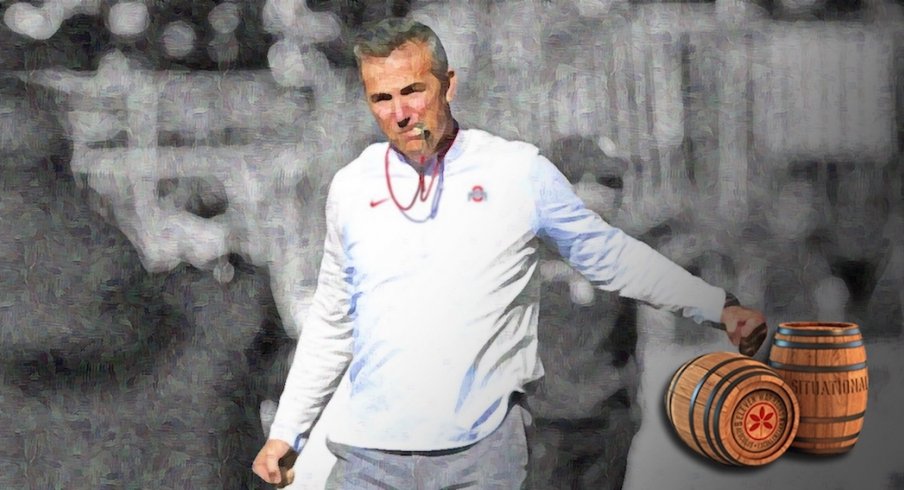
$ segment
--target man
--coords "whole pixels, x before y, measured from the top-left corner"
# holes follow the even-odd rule
[[[525,431],[531,417],[519,400],[527,385],[544,375],[537,357],[537,325],[539,296],[538,237],[543,239],[598,288],[650,302],[694,319],[724,322],[735,345],[764,320],[759,312],[737,306],[723,307],[727,293],[696,278],[640,242],[612,227],[583,205],[561,173],[530,144],[507,141],[476,129],[460,129],[450,113],[457,82],[438,37],[427,26],[409,21],[388,18],[363,35],[355,47],[367,103],[389,142],[372,145],[334,176],[326,204],[327,231],[317,288],[269,437],[253,465],[255,473],[272,484],[282,481],[277,462],[292,450],[298,451],[347,367],[352,386],[342,424],[328,435],[328,445],[337,458],[327,488],[517,488],[525,483],[528,458]]]

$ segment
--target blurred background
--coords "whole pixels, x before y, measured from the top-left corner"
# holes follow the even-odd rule
[[[578,274],[544,250],[540,353],[549,373],[532,401],[538,429],[539,488],[797,488],[904,488],[904,469],[894,442],[904,437],[896,412],[904,393],[900,380],[904,299],[904,2],[897,0],[598,0],[360,1],[0,0],[0,488],[263,488],[249,470],[276,407],[320,263],[325,193],[333,174],[381,136],[364,104],[350,42],[364,23],[388,16],[410,16],[435,28],[461,81],[453,112],[462,125],[534,143],[559,166],[588,206],[683,266],[765,312],[770,322],[814,320],[860,322],[871,358],[870,414],[857,450],[839,459],[814,461],[790,456],[759,472],[726,472],[688,452],[664,423],[660,395],[675,368],[698,353],[731,349],[723,334],[593,289]],[[322,448],[305,457],[298,488],[321,488],[331,457]]]

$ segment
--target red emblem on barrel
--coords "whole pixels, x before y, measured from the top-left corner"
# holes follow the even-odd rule
[[[761,402],[748,411],[745,417],[745,430],[750,438],[757,441],[765,439],[773,434],[777,423],[775,406],[767,402]]]

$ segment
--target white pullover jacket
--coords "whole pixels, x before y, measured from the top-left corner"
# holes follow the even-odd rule
[[[473,444],[497,429],[506,413],[509,397],[544,374],[537,353],[537,327],[539,296],[538,239],[543,238],[594,285],[702,321],[719,321],[726,292],[704,282],[641,242],[612,227],[583,205],[564,176],[530,144],[508,141],[479,130],[462,129],[438,169],[428,165],[425,180],[428,185],[435,170],[442,170],[428,199],[403,213],[391,198],[384,169],[388,157],[390,184],[400,206],[409,205],[418,185],[418,171],[386,143],[374,144],[333,177],[326,205],[327,233],[318,284],[269,437],[300,447],[348,367],[351,384],[347,411],[327,438],[335,442],[366,448],[419,451],[449,449]]]

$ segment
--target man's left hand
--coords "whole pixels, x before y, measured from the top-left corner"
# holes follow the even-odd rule
[[[765,316],[759,311],[741,306],[728,306],[723,309],[720,322],[725,325],[727,334],[732,344],[738,347],[742,340],[750,336],[758,326],[765,323]]]

